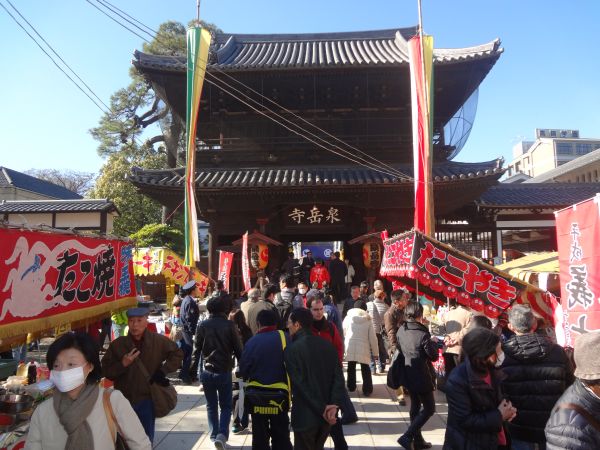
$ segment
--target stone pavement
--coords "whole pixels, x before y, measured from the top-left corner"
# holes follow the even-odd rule
[[[385,450],[399,449],[396,439],[405,431],[409,423],[408,406],[400,407],[395,400],[393,391],[386,387],[386,374],[373,376],[374,392],[370,397],[364,397],[361,391],[360,370],[357,370],[358,389],[351,396],[359,418],[359,422],[343,427],[350,450],[372,449]],[[194,450],[215,449],[209,438],[204,397],[197,384],[190,386],[177,386],[179,400],[176,408],[169,416],[157,420],[156,427],[155,450]],[[432,449],[441,449],[444,437],[447,411],[444,395],[436,391],[436,413],[429,421],[423,430],[424,438],[434,444]],[[231,434],[228,443],[230,449],[251,450],[251,432],[247,431],[238,435]],[[324,448],[333,450],[333,444],[330,438]]]

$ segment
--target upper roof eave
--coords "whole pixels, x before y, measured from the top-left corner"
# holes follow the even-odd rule
[[[360,32],[270,35],[251,35],[217,34],[211,47],[212,57],[207,70],[240,71],[289,70],[382,67],[398,67],[408,64],[408,38],[415,33],[415,27],[393,30],[379,30]],[[434,49],[434,64],[441,65],[484,59],[496,60],[503,51],[499,38],[484,44],[470,47],[451,49]],[[132,63],[140,71],[158,71],[184,74],[186,69],[186,56],[178,56],[152,55],[135,50]]]

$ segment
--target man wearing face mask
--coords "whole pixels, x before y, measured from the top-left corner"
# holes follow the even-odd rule
[[[293,308],[306,308],[307,300],[308,285],[304,282],[300,282],[297,286],[298,290],[298,294],[294,297],[293,304]]]
[[[516,450],[534,450],[536,443],[539,448],[545,448],[544,427],[557,400],[574,380],[573,370],[563,348],[551,341],[549,337],[536,334],[537,320],[530,308],[523,305],[514,305],[508,315],[508,327],[515,335],[502,344],[505,358],[501,366],[505,377],[501,384],[503,393],[518,410],[519,414],[508,426],[512,440],[512,448]]]
[[[173,372],[179,368],[182,362],[183,354],[182,350],[177,347],[176,343],[164,336],[147,330],[149,309],[140,307],[127,310],[129,335],[120,337],[111,342],[102,360],[102,368],[104,376],[114,382],[115,388],[120,391],[131,403],[150,440],[154,438],[155,418],[153,404],[150,391],[150,383],[156,383],[164,385],[169,383],[166,374]],[[150,376],[149,380],[144,374],[144,369]]]

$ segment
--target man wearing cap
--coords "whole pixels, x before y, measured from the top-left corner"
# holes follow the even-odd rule
[[[193,379],[197,378],[195,374],[190,374],[190,370],[193,347],[193,342],[200,313],[198,305],[194,297],[198,295],[195,279],[185,284],[181,290],[181,295],[185,296],[182,302],[180,312],[180,320],[182,328],[182,338],[180,341],[181,348],[184,354],[183,361],[179,376],[182,381],[186,384],[190,384]]]
[[[180,367],[183,357],[183,351],[177,347],[176,343],[164,336],[147,330],[149,309],[139,307],[127,310],[129,331],[128,335],[120,337],[111,342],[101,362],[103,375],[114,382],[115,389],[119,390],[131,403],[151,442],[153,441],[155,425],[155,417],[150,389],[150,383],[169,384],[166,375],[176,370]],[[150,380],[145,376],[144,372],[150,375]]]
[[[545,428],[546,448],[550,450],[557,449],[571,449],[590,450],[600,448],[600,331],[593,331],[581,335],[576,338],[574,350],[575,370],[576,381],[564,392],[555,405]]]

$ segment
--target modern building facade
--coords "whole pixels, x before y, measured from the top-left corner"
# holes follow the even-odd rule
[[[592,152],[600,147],[600,139],[592,139],[580,138],[579,130],[543,129],[536,129],[536,138],[535,142],[525,141],[521,142],[513,147],[513,159],[508,166],[507,175],[509,181],[515,175],[521,173],[533,178],[537,177],[561,166],[575,159]]]

